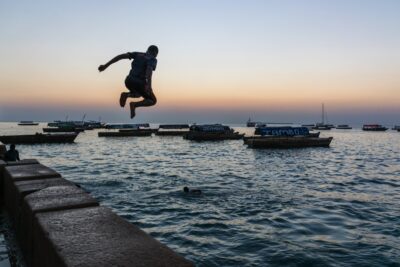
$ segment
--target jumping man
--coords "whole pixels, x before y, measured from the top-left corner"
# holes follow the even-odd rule
[[[123,54],[117,56],[105,64],[98,67],[98,71],[102,72],[112,64],[122,59],[133,59],[131,66],[132,67],[129,74],[125,80],[125,85],[130,92],[122,92],[120,98],[120,106],[124,108],[128,97],[135,98],[144,97],[142,101],[130,103],[130,117],[135,118],[135,108],[143,106],[152,106],[156,104],[157,100],[152,89],[152,73],[156,68],[157,63],[158,47],[154,45],[148,46],[147,53],[135,52],[130,52]]]

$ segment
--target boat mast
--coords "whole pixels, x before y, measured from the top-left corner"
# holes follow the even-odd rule
[[[325,124],[324,119],[325,116],[324,103],[322,103],[322,124]]]

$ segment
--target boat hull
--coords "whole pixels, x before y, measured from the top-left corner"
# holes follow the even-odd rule
[[[366,131],[386,131],[389,129],[385,128],[381,128],[369,129],[364,128],[361,130]]]
[[[303,136],[301,137],[296,136],[294,137],[276,137],[273,136],[269,137],[250,138],[244,141],[250,148],[280,148],[284,149],[291,148],[296,148],[317,147],[329,147],[331,142],[333,138],[331,137],[326,138],[308,137]]]
[[[156,130],[155,135],[162,136],[182,136],[188,133],[188,131],[157,131]]]
[[[39,123],[18,123],[18,126],[35,126],[39,125]]]
[[[54,143],[73,143],[78,134],[77,133],[65,134],[56,134],[54,135],[50,134],[46,134],[36,133],[38,134],[30,135],[18,135],[0,136],[0,142],[4,143],[5,144],[33,144]]]
[[[198,141],[213,141],[232,140],[236,140],[243,139],[244,135],[244,134],[235,133],[229,132],[230,133],[212,132],[200,132],[193,131],[186,133],[183,137],[184,139]]]
[[[80,128],[43,128],[43,132],[82,132],[86,129]]]
[[[126,131],[120,131],[116,132],[112,131],[98,132],[98,136],[101,137],[123,137],[140,136],[151,136],[153,132],[151,131],[153,130],[132,130],[128,131],[124,130]]]

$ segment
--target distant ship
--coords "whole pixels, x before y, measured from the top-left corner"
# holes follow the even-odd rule
[[[34,126],[39,124],[39,123],[31,121],[21,121],[17,124],[20,126]]]
[[[251,121],[251,118],[249,118],[246,125],[248,127],[255,127],[257,123],[258,122],[255,122]]]
[[[340,124],[342,125],[338,125],[337,124],[336,129],[351,129],[353,128],[346,124]]]
[[[384,131],[388,130],[388,128],[378,124],[364,124],[362,128],[363,131]]]
[[[324,104],[322,104],[322,122],[318,123],[317,122],[313,128],[312,126],[312,129],[317,130],[330,130],[335,127],[334,125],[330,124],[326,124],[325,121],[326,114]]]
[[[391,129],[394,130],[400,131],[400,126],[399,125],[396,125]]]

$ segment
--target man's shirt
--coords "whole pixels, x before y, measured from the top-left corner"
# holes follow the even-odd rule
[[[131,64],[131,70],[129,74],[132,78],[136,78],[138,79],[145,80],[146,78],[146,71],[149,66],[153,71],[156,69],[157,63],[157,59],[145,53],[135,52],[130,52],[129,55],[129,59],[133,59],[133,60]]]

